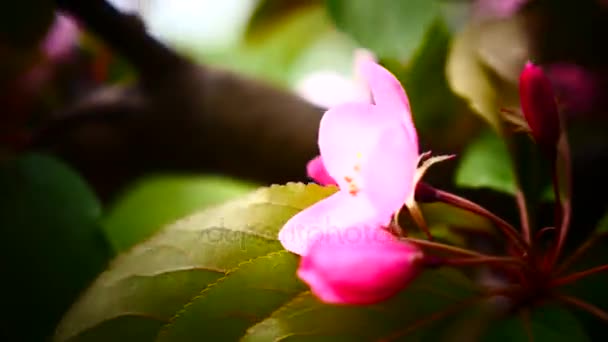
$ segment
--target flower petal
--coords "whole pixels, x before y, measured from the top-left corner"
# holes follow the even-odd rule
[[[298,272],[298,276],[310,286],[312,291],[318,298],[327,303],[340,304],[370,304],[382,301],[394,295],[406,286],[419,274],[420,264],[423,254],[415,245],[397,241],[392,235],[382,228],[371,226],[354,226],[349,230],[343,230],[339,236],[334,236],[328,240],[317,240],[311,245],[309,254],[302,258]]]
[[[389,222],[391,216],[385,217],[379,217],[375,209],[364,196],[353,197],[341,191],[312,205],[294,216],[286,223],[279,233],[279,239],[285,249],[299,255],[306,255],[309,245],[314,241],[348,228],[356,224],[369,224],[384,225]]]
[[[336,181],[329,175],[325,167],[321,156],[317,156],[310,161],[307,165],[307,175],[311,178],[316,182],[321,185],[337,185]]]
[[[361,168],[372,150],[377,146],[377,142],[384,128],[393,123],[385,117],[377,117],[374,113],[374,108],[371,104],[350,103],[335,107],[327,111],[321,119],[319,131],[319,147],[324,164],[327,171],[342,189],[349,189],[353,184],[352,180],[357,178]]]
[[[408,198],[413,198],[415,189],[418,154],[416,150],[412,148],[411,144],[402,128],[397,125],[384,129],[373,149],[369,154],[369,158],[366,162],[370,167],[362,167],[362,181],[365,185],[364,192],[374,206],[381,215],[391,215],[401,208]]]
[[[366,80],[370,88],[375,103],[381,110],[381,114],[393,116],[397,120],[402,121],[411,142],[418,151],[418,138],[411,113],[411,109],[408,97],[400,83],[394,75],[380,65],[370,60],[361,60],[358,65],[361,74]]]

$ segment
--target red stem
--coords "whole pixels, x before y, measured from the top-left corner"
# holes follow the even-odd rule
[[[471,201],[453,194],[440,190],[435,190],[436,192],[435,197],[440,201],[480,215],[487,218],[496,224],[501,230],[513,243],[516,246],[522,251],[526,257],[529,253],[529,246],[514,227],[502,219],[486,209]]]
[[[597,307],[578,298],[564,295],[553,295],[556,299],[561,301],[564,303],[583,310],[588,312],[592,314],[598,318],[607,322],[608,322],[608,313],[601,309]]]
[[[606,271],[608,271],[608,264],[606,264],[583,271],[574,273],[554,280],[552,283],[553,286],[563,286],[594,274]]]
[[[522,230],[522,234],[527,244],[531,246],[533,242],[532,240],[532,236],[528,214],[528,210],[523,192],[519,189],[516,194],[516,200],[518,207],[519,211]]]
[[[556,276],[564,272],[571,266],[581,257],[598,241],[603,238],[608,236],[608,233],[603,233],[592,236],[588,239],[575,250],[557,269],[555,272]]]
[[[410,238],[408,237],[401,240],[416,244],[420,246],[452,253],[464,255],[471,257],[475,257],[480,258],[487,257],[487,256],[478,252],[471,250],[459,247],[449,245],[437,242],[414,238]]]
[[[557,156],[562,155],[565,171],[566,189],[566,197],[561,206],[562,218],[560,226],[558,239],[553,252],[551,255],[549,266],[550,264],[552,269],[559,259],[569,229],[571,216],[571,206],[570,199],[572,192],[571,168],[569,146],[565,132],[563,132],[561,138],[561,144],[563,144],[559,150],[561,153]],[[556,183],[559,183],[557,162],[555,162],[554,165],[553,176]],[[557,197],[561,193],[558,189],[556,195]],[[559,189],[559,184],[553,185]]]
[[[514,264],[523,266],[527,265],[519,259],[511,257],[504,257],[484,256],[481,257],[476,257],[458,258],[446,259],[442,261],[446,264],[444,265],[455,266],[482,265],[485,264],[496,264],[501,265]]]

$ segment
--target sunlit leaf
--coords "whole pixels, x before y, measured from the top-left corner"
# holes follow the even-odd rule
[[[519,108],[517,89],[517,84],[509,81],[513,78],[501,79],[500,73],[510,74],[513,69],[510,63],[493,54],[498,51],[489,46],[482,47],[480,41],[482,37],[487,46],[486,40],[491,41],[484,32],[488,23],[482,24],[469,24],[463,31],[456,35],[451,47],[446,67],[447,77],[452,90],[457,94],[468,101],[471,108],[490,124],[498,132],[502,132],[502,119],[500,115],[501,108]],[[502,70],[493,70],[492,67],[500,68]],[[483,59],[481,54],[483,50]]]
[[[290,71],[299,56],[321,37],[331,29],[330,22],[321,6],[308,6],[281,17],[269,25],[252,33],[235,48],[210,54],[204,51],[199,54],[204,61],[212,65],[220,66],[238,72],[268,80],[278,85],[288,85]]]
[[[437,0],[379,0],[375,1],[361,0],[326,0],[327,6],[330,15],[339,29],[349,34],[361,45],[372,50],[381,58],[391,58],[407,62],[421,43],[425,34],[440,12]]]
[[[116,251],[123,251],[142,241],[150,236],[162,227],[182,217],[211,205],[220,203],[253,190],[253,185],[217,176],[172,176],[168,175],[150,177],[140,180],[125,192],[114,204],[104,219],[103,224],[107,237]]]
[[[3,289],[6,293],[0,318],[2,322],[2,332],[22,340],[42,341],[49,337],[60,318],[84,288],[102,271],[110,256],[109,248],[98,223],[101,213],[101,208],[89,187],[69,168],[51,157],[31,154],[0,164],[0,228],[3,244],[0,253],[2,263]]]
[[[335,187],[322,187],[315,185],[290,184],[261,189],[247,196],[201,212],[177,222],[115,260],[110,269],[101,276],[64,318],[57,331],[56,341],[98,341],[102,339],[116,341],[144,341],[156,336],[157,341],[230,340],[243,339],[265,341],[284,336],[346,339],[359,336],[379,338],[410,333],[406,328],[420,319],[441,310],[457,306],[475,296],[475,291],[469,280],[458,272],[449,270],[428,271],[393,300],[378,305],[358,308],[323,305],[311,296],[305,285],[296,278],[297,256],[285,251],[277,240],[278,231],[291,216],[336,191]],[[412,333],[424,335],[435,325],[430,323]],[[133,324],[135,330],[120,328]]]

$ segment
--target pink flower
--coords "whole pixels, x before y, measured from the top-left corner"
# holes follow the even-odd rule
[[[61,62],[70,57],[73,50],[77,43],[79,34],[79,28],[75,21],[70,17],[66,15],[57,13],[54,22],[41,45],[42,52],[53,62]]]
[[[419,154],[417,136],[411,116],[409,103],[406,94],[395,77],[384,68],[372,61],[367,61],[360,64],[362,74],[370,87],[375,104],[365,103],[348,103],[336,106],[328,110],[321,120],[319,132],[319,147],[324,166],[329,176],[334,179],[340,189],[337,193],[313,205],[294,216],[279,233],[279,238],[285,248],[297,254],[305,255],[309,244],[319,235],[331,234],[360,224],[382,226],[389,224],[393,214],[413,195]]]
[[[554,154],[560,133],[560,125],[558,111],[552,86],[550,81],[540,67],[528,62],[525,66],[520,76],[520,82],[519,86],[521,103],[523,114],[530,128],[532,135],[539,146],[548,154]]]
[[[375,228],[363,228],[354,230],[357,234],[346,234],[339,239],[333,239],[329,241],[319,240],[312,244],[308,255],[302,258],[298,272],[298,276],[310,286],[312,293],[324,302],[334,304],[370,304],[382,301],[394,295],[410,283],[420,272],[420,266],[423,254],[415,245],[397,241],[390,233],[384,230]]]
[[[329,109],[324,115],[320,124],[318,143],[322,159],[313,160],[308,169],[317,173],[311,176],[326,174],[320,183],[333,179],[340,189],[337,193],[313,205],[294,216],[279,233],[279,240],[288,251],[305,256],[311,242],[320,237],[331,235],[350,228],[365,225],[380,227],[389,225],[394,213],[405,204],[413,207],[415,186],[429,165],[449,157],[431,158],[417,169],[420,158],[417,133],[412,118],[408,98],[400,83],[390,72],[371,60],[365,59],[358,63],[359,72],[371,91],[374,103],[345,103]]]

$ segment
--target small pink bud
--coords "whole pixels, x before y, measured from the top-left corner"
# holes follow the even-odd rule
[[[339,234],[324,236],[313,242],[307,255],[303,256],[298,271],[298,276],[310,286],[312,293],[324,302],[332,304],[346,304],[363,305],[376,303],[388,299],[406,287],[419,273],[423,254],[419,248],[412,244],[399,241],[387,231],[378,227],[369,228],[352,228],[348,230],[344,230]]]
[[[560,133],[560,126],[557,106],[551,82],[540,67],[528,62],[520,76],[520,82],[519,87],[522,110],[525,118],[531,130],[531,134],[542,149],[549,154],[554,154]]]
[[[330,176],[325,167],[321,156],[317,156],[310,161],[307,165],[307,172],[308,176],[321,185],[337,185],[336,181]]]

